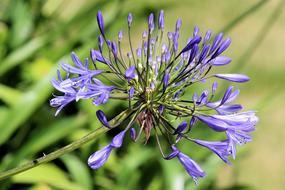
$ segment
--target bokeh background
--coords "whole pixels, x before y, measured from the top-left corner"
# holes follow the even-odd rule
[[[114,189],[182,190],[187,189],[254,189],[263,190],[268,189],[281,190],[285,188],[285,138],[284,119],[285,95],[284,91],[285,69],[285,19],[284,0],[206,0],[202,1],[194,0],[163,1],[145,0],[96,0],[92,1],[82,0],[0,0],[0,7],[0,170],[3,171],[53,151],[79,138],[100,126],[95,115],[97,109],[103,109],[111,119],[125,106],[114,100],[103,106],[95,107],[88,100],[67,106],[58,116],[54,117],[55,110],[49,106],[49,101],[52,97],[53,89],[49,81],[55,76],[55,72],[62,61],[70,63],[69,55],[72,50],[78,53],[82,59],[89,56],[89,48],[97,48],[98,28],[96,22],[96,12],[102,10],[106,24],[106,32],[109,38],[115,39],[119,29],[126,29],[127,25],[126,18],[129,11],[134,14],[133,32],[132,36],[134,43],[139,43],[141,33],[146,26],[147,17],[151,11],[158,15],[160,9],[165,9],[167,30],[173,30],[177,18],[182,18],[183,22],[182,27],[181,42],[191,35],[194,26],[198,25],[203,33],[210,28],[216,33],[222,31],[232,39],[232,44],[225,54],[233,58],[231,65],[218,70],[227,73],[232,72],[248,74],[251,78],[251,82],[236,86],[242,90],[237,102],[244,104],[245,110],[257,110],[260,121],[253,135],[254,141],[238,149],[238,155],[232,166],[226,166],[215,154],[200,148],[189,148],[186,143],[183,148],[190,156],[197,161],[209,175],[200,180],[199,186],[195,187],[192,180],[186,173],[177,160],[167,161],[162,159],[154,142],[144,146],[142,142],[134,144],[127,139],[123,148],[112,154],[108,162],[98,172],[88,168],[86,161],[91,153],[107,144],[117,131],[107,133],[96,140],[54,161],[0,182],[0,189],[20,189],[39,190],[60,189],[69,190]],[[221,83],[219,91],[223,92],[229,83]]]

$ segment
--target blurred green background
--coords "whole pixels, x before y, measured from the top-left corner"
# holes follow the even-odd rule
[[[154,12],[157,16],[160,9],[165,9],[167,30],[173,30],[177,18],[183,19],[181,42],[191,35],[194,26],[198,25],[203,33],[210,28],[216,33],[222,31],[232,38],[232,44],[225,54],[233,59],[232,64],[214,71],[243,73],[251,76],[251,82],[241,85],[233,84],[242,90],[237,102],[244,104],[245,110],[257,110],[260,121],[254,134],[254,141],[238,149],[238,155],[232,166],[227,166],[215,155],[207,150],[195,147],[190,149],[186,143],[183,148],[187,154],[197,161],[208,174],[205,178],[201,179],[199,185],[195,188],[193,182],[177,160],[167,161],[162,159],[153,140],[146,146],[141,143],[132,143],[127,139],[122,149],[113,153],[106,164],[98,171],[90,170],[85,162],[91,153],[107,144],[118,130],[113,131],[101,136],[97,141],[88,144],[77,150],[54,161],[0,182],[0,189],[21,189],[38,190],[61,189],[67,190],[116,189],[182,190],[186,189],[269,189],[280,190],[285,188],[285,138],[284,120],[285,94],[283,81],[285,77],[285,56],[284,51],[285,37],[285,23],[284,0],[214,0],[184,0],[174,1],[135,0],[114,1],[100,0],[91,1],[83,0],[0,0],[0,7],[0,170],[3,171],[53,151],[77,139],[99,127],[95,113],[97,109],[103,109],[111,119],[123,108],[119,101],[113,101],[101,107],[95,107],[88,100],[67,106],[55,119],[55,110],[49,106],[49,101],[52,97],[53,90],[49,81],[62,61],[70,62],[69,53],[74,50],[82,59],[88,56],[90,48],[97,48],[98,28],[96,22],[96,12],[101,9],[105,18],[107,38],[115,39],[119,29],[127,29],[126,19],[128,12],[132,12],[134,16],[132,41],[138,44],[150,12]],[[229,83],[222,83],[219,89],[223,91]]]

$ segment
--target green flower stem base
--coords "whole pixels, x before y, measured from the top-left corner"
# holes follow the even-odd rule
[[[62,148],[36,159],[18,167],[8,170],[4,172],[0,173],[0,180],[7,178],[35,167],[53,160],[80,147],[85,144],[96,139],[98,136],[108,131],[109,129],[105,127],[101,127],[88,134],[80,139],[69,144]],[[127,109],[121,113],[109,122],[111,126],[118,126],[118,123],[122,122],[124,120],[131,114],[133,110]]]

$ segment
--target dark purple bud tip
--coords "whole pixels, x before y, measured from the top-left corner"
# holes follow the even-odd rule
[[[167,72],[165,72],[163,79],[163,90],[165,91],[168,85],[168,84],[170,77],[169,73]]]
[[[104,21],[103,16],[101,11],[98,11],[97,16],[97,21],[99,29],[102,35],[104,36]]]
[[[212,46],[210,50],[210,54],[214,52],[218,46],[221,41],[223,37],[223,33],[222,32],[218,34],[215,38],[214,43],[213,41]]]
[[[174,135],[179,134],[180,134],[186,129],[188,125],[186,121],[182,121],[184,122],[181,122],[177,128],[174,133]]]
[[[91,49],[90,52],[90,56],[94,64],[96,63],[96,53],[94,49]]]
[[[199,32],[199,27],[197,26],[194,27],[193,36],[197,36]]]
[[[129,99],[132,99],[134,95],[135,91],[134,87],[132,86],[129,91]]]
[[[193,48],[195,44],[199,44],[202,38],[201,37],[197,35],[198,36],[196,36],[182,49],[181,53],[183,53],[187,51],[188,51]]]
[[[123,35],[123,31],[122,30],[118,32],[118,41],[122,41]]]
[[[109,124],[106,116],[103,111],[99,110],[96,112],[97,117],[99,120],[105,127],[110,128],[111,128],[110,124]]]
[[[154,16],[152,12],[149,16],[149,21],[148,25],[149,23],[149,29],[151,33],[154,29]]]
[[[165,11],[161,10],[159,15],[158,28],[162,30],[163,30],[165,26],[164,16],[164,12]]]
[[[98,46],[101,52],[102,52],[103,45],[104,43],[104,39],[102,35],[99,35],[98,40]]]
[[[164,105],[159,105],[158,109],[160,114],[163,114],[165,107]]]
[[[203,43],[207,43],[211,36],[212,32],[211,30],[208,30],[205,35],[204,38],[204,39]]]
[[[215,74],[214,76],[218,78],[219,78],[233,82],[236,82],[241,83],[249,81],[251,79],[247,76],[242,74]]]
[[[176,32],[180,32],[179,31],[182,25],[182,20],[179,18],[176,22]]]
[[[131,79],[135,78],[135,71],[136,67],[135,66],[130,66],[127,70],[126,69],[125,76],[127,80],[131,80]]]
[[[133,142],[134,140],[135,142],[136,136],[136,132],[135,128],[131,128],[130,131],[130,136]]]
[[[211,59],[215,58],[220,55],[229,47],[231,43],[231,39],[230,38],[226,38],[221,44],[220,46],[215,52],[212,56],[211,58],[213,58]]]
[[[126,131],[125,130],[121,132],[114,137],[111,144],[112,147],[117,148],[121,147],[125,136]]]
[[[212,94],[214,95],[216,92],[218,85],[219,84],[215,81],[214,83],[213,81],[212,88]]]
[[[132,23],[133,18],[131,13],[129,13],[128,16],[127,21],[128,19],[128,27],[130,27]]]

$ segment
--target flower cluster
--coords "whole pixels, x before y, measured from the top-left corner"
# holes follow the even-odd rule
[[[253,111],[241,112],[242,105],[230,103],[239,95],[239,91],[231,86],[227,88],[222,97],[218,98],[216,92],[218,85],[217,81],[213,82],[211,91],[205,90],[199,95],[193,92],[193,85],[205,83],[209,79],[220,79],[240,83],[248,81],[250,77],[240,74],[209,74],[212,68],[226,65],[230,63],[231,59],[221,54],[229,47],[231,42],[230,38],[223,38],[223,33],[219,33],[211,40],[212,31],[208,30],[202,38],[198,27],[194,28],[193,34],[179,50],[179,40],[182,21],[178,18],[174,31],[165,34],[164,10],[159,13],[157,28],[154,23],[154,14],[150,14],[148,21],[148,28],[141,34],[142,42],[139,48],[134,49],[131,39],[131,29],[133,18],[131,12],[127,18],[128,29],[126,33],[130,51],[125,54],[121,51],[121,46],[125,32],[119,31],[117,41],[109,40],[106,36],[104,28],[104,21],[101,11],[97,15],[97,21],[101,34],[98,38],[98,50],[91,49],[90,56],[93,64],[92,68],[87,58],[83,63],[74,52],[70,55],[75,66],[62,63],[61,67],[69,74],[63,79],[58,71],[58,80],[52,80],[52,85],[64,95],[55,97],[50,101],[51,106],[58,108],[56,114],[70,102],[82,99],[92,99],[93,105],[99,105],[107,103],[109,99],[118,99],[128,102],[129,117],[124,118],[128,123],[124,130],[114,137],[112,143],[91,155],[88,161],[89,166],[94,169],[101,167],[107,160],[112,150],[121,147],[127,131],[130,132],[131,139],[135,142],[144,134],[146,143],[151,136],[155,137],[160,151],[164,159],[169,160],[177,158],[196,183],[198,179],[206,175],[202,168],[193,160],[177,148],[179,142],[186,140],[206,148],[213,152],[222,159],[225,163],[230,164],[229,156],[236,158],[236,144],[241,145],[252,140],[249,133],[253,131],[258,120]],[[216,132],[225,134],[223,139],[219,141],[209,141],[191,138],[191,130],[198,122],[203,123]],[[103,111],[97,110],[97,117],[103,126],[110,128],[118,126],[122,121],[112,126]],[[172,124],[171,119],[178,118],[183,120],[177,127]],[[168,143],[169,147],[162,147],[162,140]],[[102,63],[100,68],[98,62]],[[167,148],[169,153],[165,154]]]

